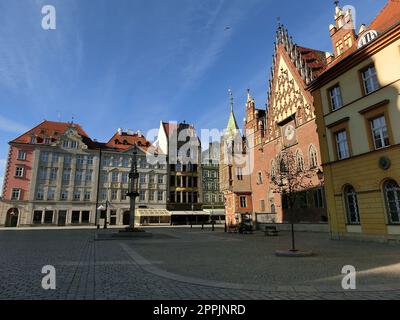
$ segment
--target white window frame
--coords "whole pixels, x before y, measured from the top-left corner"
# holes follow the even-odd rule
[[[329,96],[332,109],[332,111],[338,110],[339,109],[343,107],[343,103],[340,86],[338,85],[336,85],[330,89],[329,90]]]
[[[22,178],[24,177],[25,169],[23,166],[16,166],[15,171],[15,177]]]
[[[364,93],[367,95],[376,91],[380,88],[379,81],[378,81],[376,69],[374,65],[370,65],[369,67],[361,71],[364,89]],[[370,88],[372,89],[368,89],[368,86],[372,87]]]
[[[21,189],[19,188],[13,188],[11,191],[11,200],[20,200],[21,194]],[[16,195],[18,196],[15,196]]]
[[[375,150],[377,150],[385,148],[389,146],[390,146],[389,136],[388,129],[386,122],[386,119],[384,115],[381,115],[370,120],[371,132]],[[381,147],[377,147],[377,142],[375,138],[375,133],[378,133],[379,137],[379,140],[382,145]],[[383,125],[380,120],[379,122],[379,126],[375,128],[374,126],[374,122],[381,119],[383,119]],[[388,143],[385,142],[386,138],[388,141]]]
[[[350,153],[347,136],[347,131],[345,130],[341,130],[336,132],[335,133],[335,139],[337,151],[337,156],[339,160],[342,160],[347,159],[350,157]],[[339,139],[342,137],[344,137],[344,139]],[[344,154],[341,153],[344,152]]]
[[[26,158],[27,154],[25,150],[18,150],[17,160],[22,160],[22,161],[26,160]]]

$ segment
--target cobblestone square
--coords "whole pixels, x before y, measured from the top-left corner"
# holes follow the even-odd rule
[[[214,232],[197,228],[154,228],[147,231],[154,233],[152,238],[125,240],[95,241],[96,232],[117,232],[113,230],[60,230],[0,231],[0,266],[1,272],[0,299],[119,299],[184,300],[210,299],[214,300],[241,299],[400,299],[400,265],[399,246],[373,243],[328,240],[328,234],[310,233],[297,233],[298,246],[303,249],[312,249],[316,254],[312,258],[279,258],[274,255],[275,250],[289,247],[290,235],[285,233],[278,237],[266,237],[261,233],[250,235],[228,234],[219,229]],[[343,291],[341,284],[343,277],[340,271],[344,265],[353,265],[357,271],[357,290]],[[41,272],[43,265],[53,265],[56,270],[56,290],[43,290],[41,284],[43,276]]]

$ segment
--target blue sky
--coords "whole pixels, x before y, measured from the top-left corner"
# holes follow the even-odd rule
[[[228,87],[233,89],[238,123],[243,118],[246,89],[250,88],[260,109],[265,103],[266,89],[278,16],[286,26],[296,42],[304,46],[327,51],[332,51],[327,25],[333,22],[334,5],[332,0],[277,1],[267,0],[33,0],[0,0],[0,42],[0,181],[1,186],[8,147],[6,143],[43,120],[69,121],[73,118],[81,124],[92,138],[107,140],[119,127],[145,131],[158,127],[160,120],[186,121],[195,124],[196,128],[223,128],[227,122],[229,110]],[[387,0],[354,0],[340,3],[355,6],[357,10],[357,25],[370,22]],[[41,26],[41,8],[48,4],[55,6],[57,14],[57,30],[44,31]]]

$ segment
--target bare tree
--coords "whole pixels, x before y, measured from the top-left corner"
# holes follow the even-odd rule
[[[290,150],[283,150],[277,158],[274,164],[270,171],[266,173],[271,182],[271,187],[274,193],[281,194],[282,200],[287,202],[287,210],[288,210],[290,217],[292,241],[292,247],[291,251],[296,251],[294,231],[294,227],[296,211],[295,207],[300,193],[312,187],[312,179],[315,174],[314,169],[306,169],[304,163],[304,159],[301,153],[294,153]]]

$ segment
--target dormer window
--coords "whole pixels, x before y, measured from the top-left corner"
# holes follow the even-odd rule
[[[30,143],[31,144],[35,144],[36,142],[36,137],[35,136],[31,136]]]
[[[128,145],[128,141],[126,140],[124,140],[123,143],[124,145]]]
[[[73,140],[67,140],[63,141],[63,148],[68,149],[77,149],[78,147],[78,142]]]
[[[120,143],[118,139],[117,139],[114,141],[115,145],[119,145]]]
[[[47,145],[50,145],[51,143],[51,138],[45,138],[45,142],[43,142]]]

